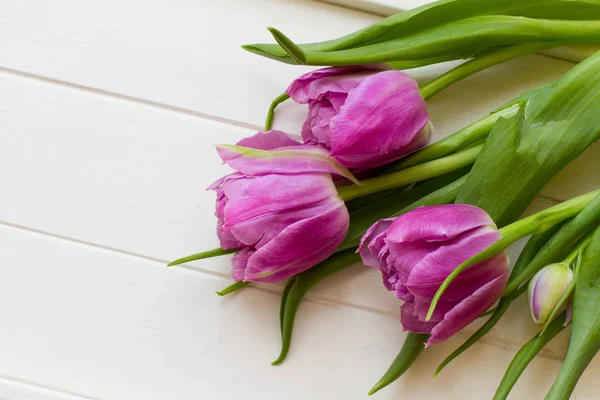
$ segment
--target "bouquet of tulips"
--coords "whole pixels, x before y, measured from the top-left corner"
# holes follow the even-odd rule
[[[595,306],[600,300],[600,189],[519,220],[541,187],[600,137],[600,52],[589,57],[559,79],[524,94],[442,140],[429,144],[433,127],[429,119],[426,100],[458,80],[512,58],[565,45],[600,42],[600,0],[443,0],[392,17],[341,38],[312,44],[297,44],[276,29],[270,28],[276,43],[242,46],[249,51],[284,63],[325,66],[297,78],[269,107],[265,130],[231,145],[216,146],[220,158],[236,171],[217,180],[208,188],[216,192],[217,233],[222,247],[176,260],[169,265],[232,253],[232,285],[218,294],[226,295],[255,282],[272,283],[287,280],[281,299],[282,350],[274,365],[283,362],[290,347],[295,316],[306,292],[321,281],[360,262],[381,271],[384,287],[400,300],[400,321],[409,334],[397,357],[369,394],[375,393],[401,376],[425,349],[445,341],[476,319],[487,315],[487,322],[439,366],[440,370],[485,335],[500,320],[512,302],[527,291],[532,316],[541,331],[519,351],[500,384],[494,399],[505,399],[525,367],[555,335],[571,323],[571,338],[565,364],[546,398],[567,400],[592,357],[600,350],[600,310]],[[289,99],[308,106],[308,116],[298,137],[272,129],[276,106]],[[402,70],[457,59],[468,60],[421,87]],[[529,240],[511,270],[505,248],[528,235]]]

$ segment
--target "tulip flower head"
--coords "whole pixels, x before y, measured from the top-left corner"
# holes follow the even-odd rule
[[[530,281],[528,287],[528,299],[532,318],[537,324],[541,325],[545,324],[565,293],[569,290],[574,279],[574,274],[568,264],[564,263],[557,263],[546,266],[536,273]]]
[[[331,155],[343,166],[354,169],[367,169],[386,164],[399,159],[425,146],[429,138],[431,127],[425,102],[419,91],[418,84],[404,72],[393,70],[385,70],[372,67],[356,66],[358,67],[335,67],[316,70],[299,77],[289,87],[285,92],[297,103],[309,105],[309,115],[302,129],[303,142],[319,145],[329,150]]]
[[[339,196],[330,174],[339,174],[353,179],[347,170],[328,157],[326,151],[310,146],[300,145],[282,132],[273,131],[268,133],[261,133],[241,141],[244,146],[218,146],[218,152],[222,160],[237,171],[218,180],[208,188],[217,192],[216,215],[218,219],[217,232],[222,249],[238,249],[232,260],[232,276],[235,281],[273,282],[288,278],[313,266],[329,257],[344,239],[349,227],[349,215],[343,200]]]
[[[401,321],[404,329],[412,332],[432,334],[426,345],[443,342],[481,315],[500,298],[509,276],[509,260],[504,252],[477,264],[459,274],[444,293],[431,319],[427,321],[426,316],[432,300],[441,284],[458,265],[498,241],[501,237],[493,221],[484,210],[470,205],[456,204],[439,206],[422,207],[392,219],[380,220],[365,233],[358,250],[365,265],[381,270],[385,287],[406,303],[401,306]]]

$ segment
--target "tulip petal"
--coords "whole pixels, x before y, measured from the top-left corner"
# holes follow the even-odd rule
[[[434,327],[431,332],[431,336],[426,344],[426,346],[443,342],[462,329],[477,318],[494,304],[501,297],[509,275],[509,271],[486,284],[482,286],[471,295],[463,300],[455,307],[445,315],[443,320]]]
[[[342,200],[338,198],[336,202],[331,202],[331,208],[323,213],[295,223],[287,227],[269,242],[255,252],[248,260],[245,271],[244,281],[263,282],[274,282],[291,277],[310,268],[329,257],[344,239],[349,226],[349,214]]]
[[[358,161],[357,156],[387,155],[397,159],[418,149],[411,145],[419,134],[428,136],[424,130],[429,120],[426,104],[419,91],[418,84],[406,74],[400,71],[390,70],[366,76],[357,87],[350,91],[347,98],[338,115],[331,119],[331,154],[345,165],[351,168],[369,167],[369,165],[352,165],[350,161]],[[418,140],[420,146],[426,145],[427,136]],[[354,159],[345,159],[346,155]]]
[[[469,230],[483,226],[488,226],[495,227],[495,224],[489,215],[483,210],[474,206],[463,204],[453,204],[437,206],[421,207],[407,213],[397,218],[390,228],[388,234],[388,243],[397,243],[410,242],[422,240],[431,242],[451,239]]]
[[[344,167],[340,165],[333,159],[328,157],[328,152],[320,148],[305,145],[283,150],[262,150],[239,146],[225,145],[218,145],[217,151],[222,160],[231,167],[246,175],[289,174],[316,172],[323,172],[340,175],[358,184],[356,178]]]
[[[217,195],[215,211],[215,215],[218,219],[217,226],[217,235],[219,239],[221,248],[226,250],[229,249],[239,248],[241,244],[233,235],[228,227],[224,227],[225,210],[228,200],[225,195],[223,185],[227,182],[233,182],[243,177],[243,174],[235,173],[221,178],[213,183],[209,188],[216,191]]]
[[[251,255],[255,253],[255,251],[249,247],[244,247],[237,251],[232,258],[232,279],[236,282],[244,281],[246,265]]]
[[[234,237],[241,242],[247,245],[252,245],[259,248],[265,245],[277,236],[289,226],[303,220],[308,219],[315,215],[319,215],[329,211],[332,207],[332,201],[338,202],[334,199],[329,198],[319,203],[301,208],[290,208],[292,209],[264,213],[256,217],[237,223],[231,227],[231,231]]]
[[[271,130],[266,132],[259,132],[254,135],[243,139],[237,142],[236,145],[251,148],[265,150],[274,150],[279,148],[297,146],[303,144],[284,132],[276,130]]]
[[[425,322],[420,320],[417,315],[414,303],[406,303],[401,306],[401,322],[404,330],[416,333],[430,333],[434,327],[439,323],[437,322]]]
[[[501,237],[498,232],[488,227],[481,227],[475,232],[469,231],[447,243],[425,256],[410,272],[406,284],[410,292],[418,299],[425,299],[430,300],[435,294],[441,284],[454,269],[463,262],[496,242]],[[472,293],[483,284],[492,280],[508,271],[508,260],[504,252],[499,254],[464,271],[455,279],[442,296],[442,300],[449,301],[464,298]],[[402,259],[397,259],[396,264],[401,263]]]
[[[299,174],[292,177],[284,175],[273,174],[253,177],[233,181],[225,186],[224,193],[228,200],[225,206],[223,215],[226,226],[233,227],[246,221],[266,215],[288,211],[301,210],[331,199],[339,199],[334,185],[329,174]],[[255,244],[256,240],[249,240],[246,244],[251,245]]]
[[[331,139],[330,120],[336,115],[346,98],[346,94],[336,94],[330,93],[329,95],[318,100],[309,102],[309,110],[308,117],[303,126],[302,131],[302,137],[305,143],[311,143],[323,145],[328,150],[331,146]]]
[[[433,314],[428,322],[439,322],[444,319],[444,316],[456,306],[460,301],[439,301]],[[428,313],[431,303],[423,301],[415,301],[415,314],[419,319],[419,320],[424,322],[428,320],[426,317]]]
[[[378,269],[381,269],[381,264],[379,256],[382,248],[386,247],[385,238],[388,230],[394,220],[392,217],[388,219],[383,219],[378,221],[370,227],[362,237],[357,252],[359,252],[363,263],[368,266]]]
[[[301,76],[291,83],[286,92],[296,103],[305,104],[312,100],[316,99],[325,93],[331,92],[338,93],[347,93],[359,85],[365,73],[371,73],[382,67],[380,66],[349,66],[347,67],[332,67],[315,70]]]

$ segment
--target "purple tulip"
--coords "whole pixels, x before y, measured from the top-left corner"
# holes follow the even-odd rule
[[[499,240],[501,236],[491,218],[480,208],[468,205],[457,204],[431,207],[422,207],[393,219],[380,220],[365,233],[358,250],[365,264],[381,270],[384,284],[398,298],[405,301],[401,308],[401,321],[405,330],[431,334],[427,345],[443,342],[478,317],[495,303],[501,296],[509,275],[509,262],[505,253],[501,253],[462,272],[451,284],[442,297],[431,319],[426,322],[426,315],[435,294],[446,277],[460,264]]]
[[[222,160],[237,171],[218,180],[208,188],[217,191],[216,214],[218,219],[217,232],[222,249],[238,249],[232,260],[232,276],[235,281],[274,282],[290,277],[308,269],[329,257],[344,239],[349,227],[349,215],[343,200],[339,197],[331,176],[332,172],[353,179],[347,170],[328,157],[326,150],[299,144],[282,132],[270,131],[243,140],[237,144],[247,146],[217,146],[218,152]]]
[[[384,70],[373,67],[357,66],[359,67],[335,67],[316,70],[301,76],[292,83],[286,91],[295,102],[309,105],[309,115],[302,129],[302,136],[305,143],[317,144],[329,150],[331,155],[343,166],[354,169],[367,169],[386,164],[399,159],[419,149],[427,144],[431,127],[425,102],[419,91],[418,84],[405,73],[395,70]]]

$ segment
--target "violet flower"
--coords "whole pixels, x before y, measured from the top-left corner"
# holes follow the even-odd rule
[[[405,301],[401,308],[401,321],[405,330],[417,333],[432,334],[426,345],[443,342],[481,315],[500,298],[509,276],[509,264],[507,255],[503,252],[464,271],[452,282],[442,297],[431,319],[427,321],[426,316],[432,300],[442,282],[460,264],[499,240],[501,236],[491,218],[480,208],[468,205],[455,204],[439,206],[422,207],[393,219],[380,220],[369,229],[362,238],[359,251],[364,264],[381,270],[384,284],[398,298]]]
[[[305,143],[317,144],[329,150],[331,155],[343,166],[354,169],[368,169],[395,161],[421,148],[427,144],[431,127],[425,102],[419,91],[418,84],[404,72],[393,70],[383,70],[376,67],[356,66],[358,67],[335,67],[316,70],[299,77],[285,91],[295,102],[309,105],[309,115],[302,129],[302,136]]]
[[[312,146],[300,145],[282,132],[272,131],[244,139],[237,144],[245,146],[217,146],[218,152],[222,160],[237,171],[218,180],[208,188],[217,191],[216,214],[218,219],[217,232],[222,249],[239,249],[232,258],[232,276],[235,281],[273,282],[285,279],[308,269],[329,257],[344,239],[349,227],[349,215],[343,200],[339,196],[331,176],[332,172],[353,179],[347,170],[328,157],[326,151]]]

